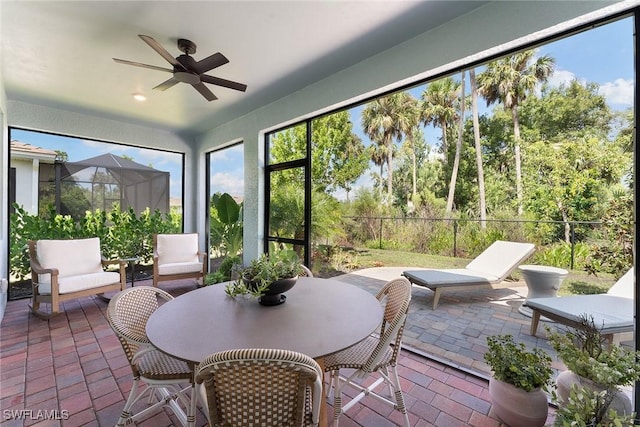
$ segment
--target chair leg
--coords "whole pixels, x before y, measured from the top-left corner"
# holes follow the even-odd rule
[[[397,371],[396,366],[391,366],[390,368],[392,372],[389,378],[393,383],[393,387],[395,390],[395,397],[397,408],[403,415],[403,419],[404,427],[410,427],[410,424],[407,411],[405,405],[404,399],[400,384],[399,377]]]
[[[132,387],[129,393],[127,400],[123,409],[120,417],[117,422],[116,427],[120,427],[125,425],[130,419],[132,415],[129,411],[137,399],[137,392],[140,381],[139,378],[135,378],[133,382]]]
[[[334,400],[333,407],[334,405],[333,427],[339,427],[339,419],[341,415],[342,411],[342,386],[340,380],[339,371],[332,371],[331,374],[332,379],[331,381],[333,385]]]

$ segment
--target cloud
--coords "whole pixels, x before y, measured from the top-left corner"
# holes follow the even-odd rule
[[[619,78],[612,82],[607,82],[601,85],[600,84],[599,93],[607,99],[608,103],[629,106],[633,106],[634,98],[634,83],[632,79],[625,79]]]
[[[212,192],[228,193],[233,196],[240,196],[244,195],[244,181],[242,177],[228,173],[216,173],[211,176],[210,187]]]
[[[555,70],[548,80],[548,84],[552,87],[558,87],[564,84],[565,86],[574,80],[576,80],[576,75],[568,70]]]

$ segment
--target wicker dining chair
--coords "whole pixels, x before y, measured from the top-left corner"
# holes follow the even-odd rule
[[[405,277],[392,280],[385,284],[375,297],[382,303],[384,311],[382,321],[379,332],[371,335],[361,342],[353,346],[324,358],[324,371],[330,373],[330,383],[334,397],[334,426],[338,427],[340,415],[367,395],[391,405],[402,414],[404,427],[410,425],[396,368],[398,355],[400,351],[403,331],[411,298],[411,284]],[[342,402],[343,390],[345,386],[350,386],[360,392],[343,407]],[[367,387],[360,384],[362,379],[375,373],[379,374],[379,378]],[[383,383],[387,384],[390,395],[388,399],[374,390]],[[340,374],[340,369],[355,369],[347,377]]]
[[[133,373],[133,385],[116,426],[123,426],[140,418],[164,406],[168,406],[184,426],[194,426],[197,400],[194,391],[194,378],[193,367],[182,361],[171,357],[154,348],[145,334],[146,323],[151,314],[159,307],[159,303],[174,299],[171,295],[160,289],[148,286],[137,286],[118,293],[111,299],[107,311],[107,317],[110,325],[118,337]],[[134,414],[131,411],[135,403],[148,393],[149,406]],[[186,414],[180,404],[186,409]]]
[[[323,374],[319,365],[309,356],[293,351],[278,349],[237,349],[212,354],[199,364],[196,370],[197,392],[203,405],[208,408],[208,419],[211,427],[226,426],[242,427],[247,426],[302,426],[317,425],[319,421]]]

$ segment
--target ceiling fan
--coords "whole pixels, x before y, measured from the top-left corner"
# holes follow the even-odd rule
[[[139,35],[140,38],[172,65],[173,69],[166,68],[125,60],[114,58],[112,59],[118,63],[172,73],[174,75],[164,82],[154,87],[155,90],[166,90],[181,82],[190,84],[205,98],[209,101],[218,99],[204,83],[212,84],[244,92],[248,86],[240,83],[204,74],[211,70],[229,62],[227,58],[219,52],[199,61],[190,56],[196,52],[196,44],[189,40],[181,39],[177,41],[178,48],[183,54],[175,58],[152,37],[144,35]]]

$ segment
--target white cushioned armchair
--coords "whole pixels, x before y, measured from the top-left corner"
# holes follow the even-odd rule
[[[107,260],[101,255],[100,238],[62,240],[45,240],[29,241],[29,247],[33,294],[32,313],[41,318],[46,319],[60,312],[60,302],[86,296],[97,295],[105,299],[104,293],[121,291],[125,287],[126,279],[125,271],[126,263],[119,260]],[[112,264],[118,264],[120,269],[116,272],[105,271],[104,267]],[[40,303],[51,304],[51,309],[50,313],[40,310]]]
[[[166,281],[190,278],[200,279],[200,284],[203,284],[207,266],[205,261],[206,253],[199,250],[198,233],[186,233],[184,234],[153,234],[153,286],[157,288],[159,281]]]

